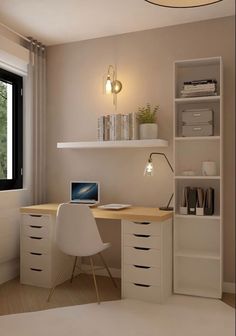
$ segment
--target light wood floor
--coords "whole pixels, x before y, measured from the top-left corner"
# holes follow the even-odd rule
[[[19,284],[19,279],[12,280],[4,284],[0,285],[0,315],[28,312],[60,307],[76,305],[96,302],[96,297],[93,285],[92,276],[83,274],[73,280],[72,284],[68,281],[57,287],[49,304],[46,301],[49,291],[48,289],[24,285]],[[114,287],[109,278],[100,276],[97,278],[102,302],[103,301],[117,300],[121,298],[120,285],[120,279],[115,279],[118,285],[118,289]],[[232,294],[224,294],[223,301],[231,306],[235,307],[235,296]]]

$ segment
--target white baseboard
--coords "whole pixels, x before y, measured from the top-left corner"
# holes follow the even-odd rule
[[[229,282],[224,282],[223,285],[223,292],[227,293],[231,293],[235,294],[235,283],[231,282],[233,283]]]
[[[96,275],[107,276],[109,276],[106,269],[101,269],[100,266],[96,266],[95,267],[95,273]],[[117,278],[121,278],[121,270],[116,268],[110,268],[109,266],[109,269],[113,277]],[[84,264],[82,264],[81,268],[87,273],[92,273],[90,265]],[[97,269],[96,269],[97,267],[99,268]]]
[[[8,262],[0,264],[0,284],[1,284],[15,278],[19,275],[19,259],[15,259]]]

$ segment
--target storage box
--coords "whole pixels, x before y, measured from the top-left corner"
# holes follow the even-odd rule
[[[186,110],[182,111],[182,123],[186,125],[198,125],[204,123],[213,123],[213,111],[211,110],[206,110],[202,109],[204,110]]]
[[[213,125],[209,124],[200,125],[187,125],[189,126],[183,125],[182,128],[182,136],[185,137],[205,136],[212,136],[213,134]]]

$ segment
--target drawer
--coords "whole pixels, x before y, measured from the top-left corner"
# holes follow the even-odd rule
[[[50,288],[52,284],[51,283],[51,278],[50,274],[49,269],[36,268],[32,267],[22,267],[21,270],[20,277],[20,281],[22,284],[26,284],[34,286],[44,287],[46,288]]]
[[[124,280],[125,282],[140,283],[148,285],[160,285],[161,283],[161,272],[160,268],[143,266],[128,265],[124,265],[123,268],[123,274]]]
[[[122,221],[123,229],[123,233],[138,234],[161,235],[161,223],[155,222],[149,222],[151,221],[143,222],[133,222],[124,220]]]
[[[207,124],[205,125],[201,125],[183,126],[182,129],[182,136],[186,137],[203,136],[212,136],[213,134],[213,125]]]
[[[32,252],[23,252],[20,257],[21,261],[21,267],[32,267],[38,269],[48,269],[50,265],[50,256],[45,254],[38,253]]]
[[[139,283],[124,282],[123,284],[122,293],[122,298],[130,298],[139,300],[148,301],[159,303],[161,303],[162,299],[160,286],[143,285]]]
[[[21,235],[31,236],[44,237],[49,237],[50,233],[50,227],[49,225],[45,226],[32,224],[28,225],[30,224],[23,223],[21,227]]]
[[[212,122],[213,120],[213,111],[211,110],[201,110],[196,111],[191,110],[187,111],[182,111],[182,122],[185,124],[191,125],[195,124]]]
[[[23,214],[23,222],[25,225],[32,226],[36,226],[49,227],[50,229],[50,216],[46,215],[36,214]]]
[[[33,236],[25,236],[21,237],[21,250],[23,251],[30,252],[34,252],[38,253],[47,254],[50,252],[51,242],[48,238]]]
[[[146,234],[139,234],[133,233],[135,234],[124,234],[123,239],[123,244],[124,246],[137,247],[145,247],[150,248],[161,249],[161,240],[160,236],[155,236]]]
[[[159,250],[155,249],[149,249],[151,248],[145,249],[130,247],[124,247],[124,257],[123,264],[135,265],[144,266],[153,266],[160,267],[160,256],[161,252]]]

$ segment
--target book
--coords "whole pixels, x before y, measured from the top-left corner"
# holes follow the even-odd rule
[[[129,134],[129,116],[128,114],[125,114],[121,115],[121,140],[129,140],[130,135]]]
[[[133,113],[129,113],[129,139],[132,140],[137,140],[138,138],[138,126],[137,115],[134,111]]]
[[[103,141],[104,139],[104,116],[102,116],[98,118],[98,133],[97,135],[98,141]]]

